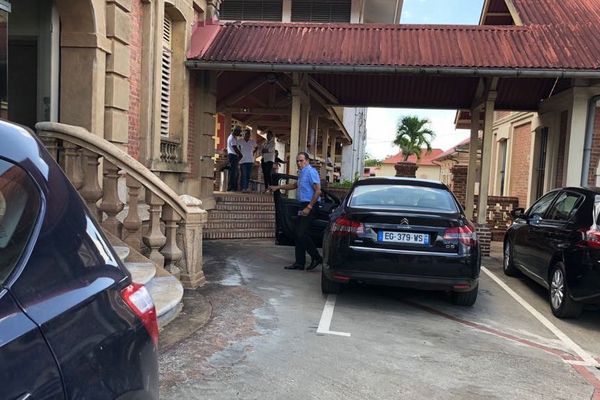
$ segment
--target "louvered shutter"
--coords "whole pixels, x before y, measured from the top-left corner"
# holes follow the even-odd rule
[[[170,97],[170,86],[171,76],[172,54],[171,44],[172,28],[172,20],[165,14],[164,20],[162,44],[161,77],[161,92],[160,115],[161,119],[160,126],[161,135],[168,136],[169,132]]]
[[[282,21],[282,6],[283,0],[224,0],[221,4],[219,16],[221,20],[244,21]]]
[[[326,23],[331,22],[351,22],[351,0],[292,0],[292,13],[291,18],[292,22],[322,22]]]

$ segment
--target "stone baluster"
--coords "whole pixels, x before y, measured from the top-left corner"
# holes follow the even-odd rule
[[[119,168],[105,160],[104,164],[103,179],[103,191],[102,200],[99,209],[105,213],[106,213],[107,217],[102,223],[103,228],[107,231],[113,234],[119,238],[121,238],[122,224],[116,217],[119,212],[123,210],[124,206],[123,202],[119,199],[118,190]]]
[[[83,185],[83,178],[81,166],[80,149],[78,146],[68,142],[65,142],[63,148],[64,146],[64,156],[65,172],[67,176],[76,189],[81,189]]]
[[[177,240],[178,238],[179,247],[183,249],[183,256],[179,262],[181,271],[180,280],[183,286],[188,289],[194,289],[204,285],[206,281],[202,268],[203,258],[202,244],[203,236],[203,227],[207,221],[207,212],[203,209],[201,200],[188,195],[179,196],[187,207],[186,217],[179,225]]]
[[[176,264],[181,258],[183,254],[177,244],[177,230],[178,224],[181,219],[181,216],[177,214],[171,206],[165,206],[162,215],[162,219],[165,223],[166,243],[164,247],[162,248],[161,253],[164,257],[165,261],[165,268],[173,275],[180,279],[180,271]]]
[[[149,249],[149,253],[147,257],[161,267],[164,267],[164,258],[159,250],[166,244],[166,239],[161,230],[161,213],[164,202],[163,200],[149,190],[146,190],[146,202],[149,206],[149,227],[146,233],[143,237],[143,242]]]
[[[95,153],[88,150],[83,150],[84,172],[84,183],[80,190],[80,193],[93,215],[100,221],[102,220],[102,216],[97,207],[97,202],[102,196],[102,191],[99,185],[98,178],[98,174],[99,156]]]
[[[141,233],[142,221],[139,215],[138,207],[141,185],[139,182],[130,176],[126,176],[126,185],[128,189],[128,212],[126,217],[123,222],[123,227],[124,229],[122,238],[128,245],[137,250],[141,250]]]
[[[53,159],[56,161],[58,160],[58,140],[54,138],[45,136],[44,135],[41,139],[41,140],[44,145],[44,146],[48,151]]]

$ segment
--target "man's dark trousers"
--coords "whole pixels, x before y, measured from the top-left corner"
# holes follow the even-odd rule
[[[238,182],[238,168],[239,158],[237,154],[228,154],[228,159],[230,167],[228,173],[228,186],[227,191],[236,191]]]
[[[272,185],[271,176],[272,176],[273,162],[263,162],[261,165],[264,178],[265,189],[266,188]]]
[[[306,262],[305,253],[307,251],[313,260],[317,260],[321,258],[315,245],[310,236],[310,228],[316,215],[316,209],[317,205],[315,204],[308,216],[298,216],[298,221],[296,230],[295,251],[295,265],[304,267]],[[302,210],[310,203],[306,202],[301,204],[300,210]]]

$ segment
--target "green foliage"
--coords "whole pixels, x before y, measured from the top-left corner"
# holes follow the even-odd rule
[[[348,180],[344,180],[340,182],[334,182],[329,184],[329,187],[334,188],[350,188],[354,183],[354,181]]]
[[[382,160],[374,159],[365,159],[364,167],[376,167],[381,166],[382,162]]]
[[[397,126],[396,137],[393,143],[400,147],[405,161],[412,155],[414,155],[419,159],[420,159],[422,148],[426,147],[428,153],[432,151],[431,143],[436,134],[431,130],[425,126],[431,122],[427,119],[421,119],[417,116],[403,116],[398,122]]]

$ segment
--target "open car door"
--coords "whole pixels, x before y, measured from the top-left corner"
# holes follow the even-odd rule
[[[274,196],[276,215],[276,244],[281,245],[294,245],[298,214],[300,210],[300,203],[297,199],[288,198],[286,191],[275,191]],[[322,246],[323,234],[329,222],[329,217],[331,213],[340,203],[340,199],[333,195],[328,193],[326,189],[322,189],[321,200],[318,204],[316,217],[313,221],[310,231],[311,238],[318,248]],[[276,185],[292,183],[297,181],[297,176],[281,174],[273,174],[273,180]]]

